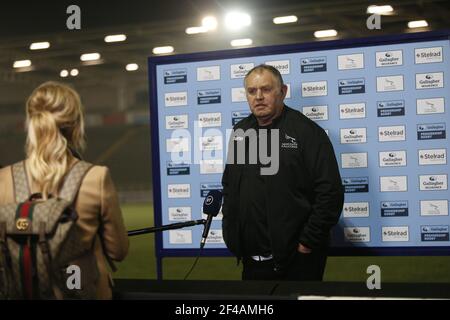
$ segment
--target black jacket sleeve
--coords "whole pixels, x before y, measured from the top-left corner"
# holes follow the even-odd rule
[[[337,224],[342,210],[344,199],[344,192],[337,162],[332,145],[328,137],[321,128],[317,136],[309,141],[305,146],[305,162],[312,177],[312,211],[306,224],[300,236],[299,242],[305,246],[312,249],[326,246],[329,239],[330,229]]]

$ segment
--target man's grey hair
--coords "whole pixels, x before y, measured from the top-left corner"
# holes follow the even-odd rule
[[[279,84],[281,88],[284,84],[283,79],[278,69],[270,65],[265,64],[261,64],[256,66],[249,71],[244,78],[244,85],[246,88],[246,81],[249,76],[253,73],[257,72],[260,73],[264,71],[267,71],[273,74],[279,83]]]

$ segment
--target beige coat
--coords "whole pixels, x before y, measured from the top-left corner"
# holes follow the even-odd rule
[[[113,260],[120,261],[124,259],[128,251],[129,243],[120,208],[117,193],[107,167],[97,166],[93,166],[83,179],[78,196],[75,203],[75,207],[79,217],[77,224],[82,231],[82,241],[86,248],[94,248],[95,253],[100,276],[97,288],[97,299],[112,299],[112,281],[105,258],[105,254]],[[0,205],[15,202],[13,191],[12,171],[10,166],[0,169]],[[31,177],[27,168],[28,180],[31,184],[32,193],[39,192],[36,185],[31,182]],[[92,245],[95,239],[94,247]]]

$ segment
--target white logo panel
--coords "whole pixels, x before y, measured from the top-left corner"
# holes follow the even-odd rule
[[[192,230],[169,230],[169,243],[172,244],[192,244]]]
[[[290,72],[290,61],[288,60],[279,60],[277,61],[268,61],[264,63],[266,64],[275,67],[280,73],[281,74],[289,74]]]
[[[187,105],[187,92],[174,92],[170,93],[166,93],[165,96],[165,105],[166,107],[185,106]]]
[[[425,89],[442,88],[444,87],[443,72],[435,72],[437,73],[432,73],[416,74],[416,89]]]
[[[199,127],[214,127],[221,126],[221,113],[204,113],[198,115]]]
[[[175,115],[171,116],[167,116],[165,117],[166,123],[166,129],[170,130],[173,129],[187,129],[188,127],[188,115]]]
[[[424,99],[417,99],[416,104],[417,110],[417,114],[433,114],[444,113],[445,111],[445,102],[444,98],[428,98]]]
[[[344,233],[345,241],[350,242],[356,243],[365,242],[370,242],[370,228],[368,227],[345,227],[344,229]]]
[[[200,150],[202,151],[221,150],[223,149],[222,136],[207,136],[205,137],[201,137],[199,138],[200,142]]]
[[[432,191],[447,190],[447,174],[444,174],[440,175],[419,175],[420,190],[423,191]]]
[[[247,73],[254,67],[254,63],[245,63],[241,64],[234,64],[230,66],[231,79],[244,78]]]
[[[365,118],[366,116],[366,104],[364,103],[351,103],[347,104],[341,104],[339,105],[340,113],[340,119],[348,119]]]
[[[403,192],[407,191],[407,176],[381,176],[380,179],[380,191],[383,192]]]
[[[367,157],[367,153],[343,153],[342,152],[341,157],[342,168],[346,169],[353,168],[367,168],[368,166]]]
[[[405,126],[390,126],[388,127],[379,127],[378,129],[378,133],[379,141],[381,142],[398,141],[402,141],[406,140],[406,135]]]
[[[391,226],[387,227],[382,227],[382,241],[385,242],[405,242],[409,241],[409,227],[407,226]]]
[[[303,82],[301,86],[302,88],[302,97],[326,96],[327,94],[327,81],[319,81],[315,82]]]
[[[382,167],[389,167],[406,166],[407,162],[406,159],[406,151],[402,150],[397,150],[395,151],[385,151],[379,152],[379,166]]]
[[[247,101],[246,96],[245,88],[241,87],[237,88],[232,88],[231,90],[232,98],[232,102],[245,102]]]
[[[364,68],[364,55],[365,54],[362,53],[358,54],[342,55],[338,56],[338,69],[341,70],[360,69]]]
[[[302,113],[306,116],[312,120],[318,121],[323,120],[328,120],[328,106],[326,105],[322,105],[318,106],[311,106],[303,107],[303,109]]]
[[[397,75],[395,76],[389,76],[377,77],[377,92],[401,91],[405,88],[404,87],[403,75]]]
[[[344,203],[343,208],[343,218],[348,218],[369,217],[369,203],[367,202],[354,202],[350,203]]]
[[[166,152],[172,153],[173,152],[188,152],[189,150],[189,139],[185,137],[182,137],[178,138],[172,138],[166,139]]]
[[[447,162],[446,153],[446,149],[430,149],[426,150],[418,150],[419,165],[435,165],[446,164]]]
[[[220,80],[220,66],[211,66],[209,67],[203,67],[197,68],[197,81],[205,81]]]
[[[442,62],[443,60],[443,56],[442,47],[432,47],[428,48],[421,48],[415,49],[415,63],[417,64],[432,63]]]
[[[424,201],[420,201],[420,215],[423,216],[448,216],[448,201],[446,200],[422,200]]]
[[[191,207],[170,207],[168,208],[169,216],[169,220],[172,221],[188,221],[192,219],[191,211]]]
[[[402,50],[397,50],[393,51],[376,52],[376,67],[382,67],[399,66],[403,64],[402,55]]]
[[[190,190],[190,184],[169,184],[168,187],[168,198],[190,198],[191,193]]]
[[[362,143],[366,143],[367,139],[366,128],[342,128],[344,129],[340,129],[340,138],[341,144],[349,144]]]
[[[209,159],[207,160],[200,160],[200,174],[219,174],[223,172],[223,160],[219,159]]]

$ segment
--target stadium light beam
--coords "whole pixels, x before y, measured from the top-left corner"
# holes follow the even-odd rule
[[[31,64],[31,60],[17,60],[19,61],[15,61],[13,65],[13,68],[23,68],[30,67],[32,63]]]
[[[109,35],[104,38],[104,41],[108,43],[117,42],[121,42],[126,40],[127,38],[125,34],[119,34],[115,35]]]
[[[50,47],[50,43],[48,42],[35,42],[30,45],[30,50],[37,50],[48,49]]]
[[[231,46],[236,47],[243,46],[247,46],[252,45],[253,42],[252,39],[246,38],[244,39],[237,39],[233,40],[230,42]]]
[[[127,71],[134,71],[138,70],[139,67],[138,64],[134,63],[129,63],[131,64],[127,64],[125,68],[126,68]]]
[[[218,24],[217,19],[213,16],[207,16],[202,19],[202,27],[206,28],[207,31],[211,31],[216,29]]]
[[[241,29],[244,27],[250,26],[252,20],[250,15],[246,13],[234,11],[229,13],[225,16],[225,25],[228,29],[232,31],[236,31]]]
[[[379,15],[388,14],[392,14],[393,12],[393,7],[389,5],[378,6],[376,5],[372,5],[367,7],[367,13],[370,14],[381,14]]]
[[[160,47],[156,47],[152,49],[153,54],[157,55],[162,54],[172,53],[174,51],[174,47],[170,46],[164,46]]]
[[[273,19],[273,23],[276,24],[281,24],[294,23],[298,21],[298,17],[294,15],[289,15],[291,16],[284,16],[276,17]]]
[[[408,22],[408,28],[412,29],[415,28],[427,27],[428,25],[427,21],[425,20],[419,20],[415,21],[412,21]]]
[[[86,53],[88,54],[83,54],[80,56],[80,60],[83,61],[92,61],[99,60],[101,56],[99,53]]]
[[[318,38],[333,37],[337,36],[337,31],[333,29],[328,29],[330,30],[321,30],[314,32],[314,37]]]

